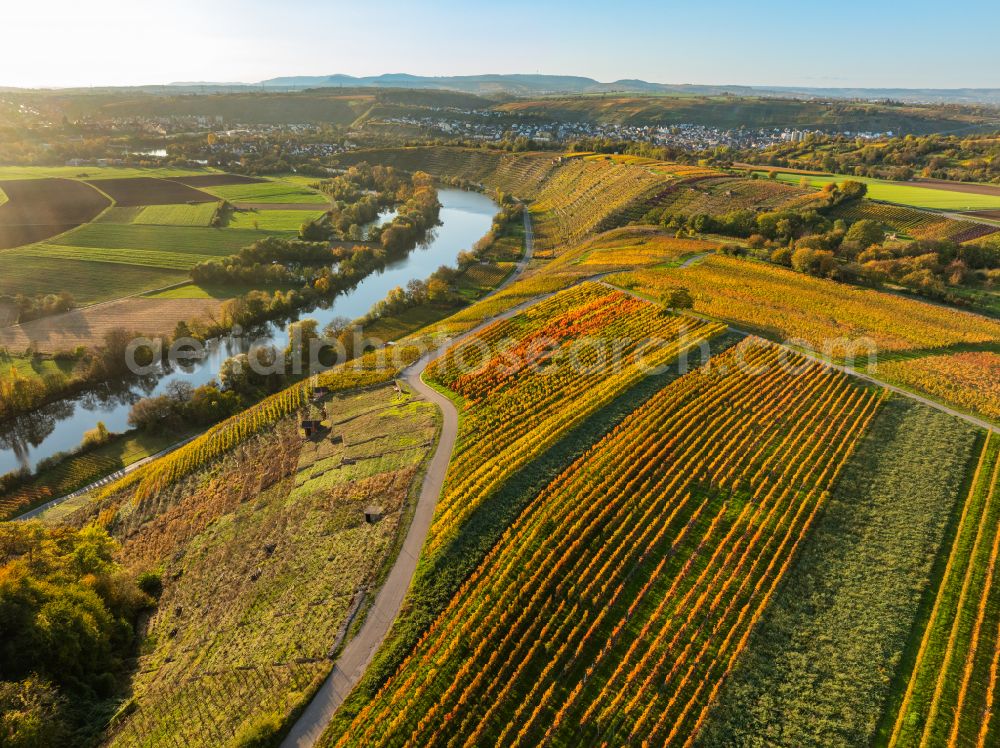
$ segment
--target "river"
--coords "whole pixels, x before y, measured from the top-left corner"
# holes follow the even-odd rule
[[[291,319],[262,326],[237,338],[227,337],[210,342],[207,356],[184,370],[164,371],[141,382],[114,389],[106,388],[52,404],[13,421],[0,429],[0,474],[23,467],[33,468],[41,460],[79,445],[85,432],[101,421],[112,432],[122,432],[129,428],[127,419],[133,403],[143,397],[162,394],[171,382],[182,381],[196,387],[215,378],[224,359],[246,350],[250,343],[271,343],[281,350],[287,345],[287,325]],[[351,290],[336,297],[328,307],[302,311],[295,319],[316,319],[321,329],[336,317],[359,318],[392,289],[414,279],[425,279],[441,265],[454,265],[459,252],[468,249],[489,231],[493,217],[499,208],[493,200],[481,194],[454,189],[439,189],[440,224],[430,232],[426,240],[405,257],[370,275]]]

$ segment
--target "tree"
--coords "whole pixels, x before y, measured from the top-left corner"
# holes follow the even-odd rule
[[[87,447],[98,446],[107,442],[111,437],[110,433],[103,421],[98,421],[94,429],[89,430],[84,433],[82,444]]]
[[[836,202],[840,203],[859,200],[867,194],[867,186],[865,183],[852,180],[848,180],[840,184],[838,188],[838,193],[836,198]]]
[[[660,297],[660,303],[667,309],[673,310],[690,309],[694,308],[694,300],[688,289],[680,287],[666,290]]]
[[[836,261],[832,252],[824,250],[817,250],[809,248],[802,248],[794,251],[791,257],[791,265],[797,271],[819,276],[827,276],[836,266]]]
[[[63,744],[66,736],[66,727],[62,713],[65,700],[51,683],[37,676],[33,675],[23,680],[15,682],[0,682],[0,745],[16,748],[41,748]]]
[[[846,241],[857,242],[864,250],[874,245],[882,244],[885,240],[885,233],[880,223],[874,220],[868,219],[863,219],[853,223],[847,231],[845,238]]]

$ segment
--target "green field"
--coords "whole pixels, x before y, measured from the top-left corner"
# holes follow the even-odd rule
[[[159,290],[153,290],[143,295],[144,298],[159,299],[228,299],[254,291],[261,291],[272,294],[276,291],[288,292],[293,286],[278,284],[262,284],[258,283],[248,285],[235,283],[199,284],[190,282]]]
[[[273,232],[255,231],[251,229],[239,229],[223,230],[204,227],[96,223],[83,226],[59,237],[54,243],[65,246],[113,249],[136,249],[166,251],[190,254],[223,256],[234,253]]]
[[[152,168],[80,166],[0,166],[0,180],[13,179],[32,179],[52,177],[63,178],[75,178],[84,176],[88,179],[146,177],[173,177],[220,173],[214,169]]]
[[[275,175],[275,179],[280,180],[281,182],[298,185],[304,187],[310,188],[320,182],[322,178],[314,176],[299,174],[283,174],[279,175]]]
[[[209,227],[217,209],[217,205],[212,203],[204,203],[191,205],[184,204],[149,206],[141,209],[131,222],[137,224],[152,225],[186,226]]]
[[[232,214],[228,224],[229,229],[254,229],[273,232],[278,231],[292,231],[297,232],[302,224],[315,219],[322,215],[321,211],[303,210],[258,210],[254,211],[237,211]]]
[[[232,202],[269,203],[313,203],[319,205],[328,203],[327,199],[319,193],[300,185],[277,181],[267,181],[269,182],[230,185],[202,188],[203,191]]]
[[[85,247],[39,244],[11,251],[18,258],[60,258],[68,260],[79,260],[91,262],[112,263],[120,265],[182,270],[186,270],[198,263],[214,259],[219,255],[180,251]]]
[[[184,280],[188,275],[182,271],[132,265],[120,265],[110,270],[107,263],[31,255],[17,255],[15,250],[4,253],[0,261],[0,294],[15,295],[19,293],[27,295],[54,293],[66,291],[72,294],[78,304],[88,304],[134,294],[148,289],[161,287]]]
[[[68,359],[37,358],[21,355],[16,352],[6,351],[0,348],[0,380],[4,380],[13,369],[19,376],[31,379],[40,379],[50,375],[63,375],[68,376],[72,374],[76,361]]]
[[[1000,196],[982,195],[919,186],[869,178],[844,175],[808,175],[789,172],[779,172],[777,179],[783,182],[799,185],[804,179],[812,187],[819,188],[831,182],[839,183],[848,180],[862,182],[868,185],[868,197],[872,199],[920,208],[955,211],[1000,209]],[[765,177],[767,172],[755,172]]]

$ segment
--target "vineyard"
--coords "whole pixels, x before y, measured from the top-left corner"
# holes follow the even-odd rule
[[[570,159],[549,177],[530,209],[537,220],[536,235],[536,256],[543,257],[557,256],[565,246],[576,243],[591,233],[614,227],[617,222],[627,220],[621,216],[629,207],[670,180],[670,176],[657,175],[647,167],[579,159]]]
[[[875,220],[901,234],[918,239],[952,240],[959,243],[971,241],[993,234],[997,229],[986,225],[970,221],[955,220],[912,208],[863,200],[853,202],[835,209],[833,215],[851,222],[864,219]]]
[[[930,580],[947,549],[948,530],[964,498],[963,485],[975,464],[983,432],[951,416],[895,395],[885,401],[840,476],[788,575],[749,639],[746,649],[723,688],[695,744],[700,748],[728,748],[752,745],[816,746],[839,748],[885,745],[888,735],[880,729],[891,694],[906,687],[898,682],[902,663],[915,652],[914,623],[927,600]]]
[[[268,428],[305,405],[313,385],[324,386],[334,391],[367,386],[391,380],[398,375],[400,368],[382,364],[380,354],[372,353],[324,372],[308,382],[295,385],[264,400],[241,413],[215,426],[187,445],[156,461],[133,472],[102,490],[97,498],[102,500],[127,491],[132,502],[137,502],[154,495],[165,487],[198,470],[224,454],[248,438]],[[396,349],[401,351],[401,367],[415,361],[418,353],[415,349]]]
[[[122,442],[104,446],[89,452],[71,457],[45,472],[26,486],[0,495],[0,521],[8,518],[53,498],[64,496],[120,469],[171,445],[178,438],[170,435],[161,436],[140,434],[127,438]]]
[[[997,350],[1000,345],[1000,324],[995,320],[874,290],[856,288],[761,263],[747,262],[716,255],[688,268],[662,268],[639,270],[610,277],[609,282],[658,298],[665,289],[681,286],[690,288],[695,302],[695,311],[725,320],[782,341],[791,339],[840,361],[853,354],[857,365],[902,386],[912,387],[948,403],[992,417],[1000,408],[995,378]]]
[[[557,164],[557,157],[546,153],[527,153],[515,154],[482,149],[427,147],[394,148],[352,152],[338,156],[338,162],[344,166],[365,162],[389,165],[406,172],[425,171],[438,178],[455,179],[504,191],[522,199],[533,199]]]
[[[230,745],[256,726],[282,722],[315,689],[332,665],[327,655],[367,597],[393,547],[419,468],[431,449],[438,422],[433,407],[387,387],[332,397],[327,403],[328,425],[320,436],[303,440],[295,418],[284,418],[271,429],[248,440],[219,461],[141,501],[110,525],[123,544],[123,555],[132,569],[163,568],[164,592],[145,632],[146,647],[133,680],[133,695],[114,720],[107,743],[116,746]],[[374,502],[384,513],[378,524],[365,523],[363,509]],[[102,510],[91,506],[71,521],[83,523]]]
[[[748,340],[710,364],[669,384],[537,496],[440,615],[396,673],[339,739],[336,745],[455,744],[536,745],[615,744],[681,745],[697,734],[718,691],[794,558],[839,472],[879,406],[882,394],[853,385],[847,377],[758,340]],[[489,377],[471,390],[481,393],[494,385]]]
[[[967,411],[980,413],[996,422],[1000,422],[1000,344],[996,345],[997,350],[960,352],[883,361],[879,363],[877,371],[880,377],[897,384],[925,392],[937,399],[954,404]]]
[[[737,210],[758,209],[776,210],[794,205],[806,197],[814,197],[814,192],[770,181],[733,178],[715,173],[684,176],[678,182],[671,184],[631,210],[630,218],[637,221],[648,215],[678,215],[689,216],[698,214],[721,215]]]
[[[687,349],[722,331],[723,326],[669,315],[656,306],[596,284],[584,284],[558,294],[509,319],[499,321],[435,361],[427,368],[426,377],[451,390],[464,401],[464,414],[443,494],[438,505],[427,548],[430,553],[454,534],[490,493],[550,445],[558,436],[641,379],[652,369],[667,364]],[[484,438],[490,445],[489,451],[480,448]]]
[[[1000,670],[1000,549],[1000,437],[990,432],[983,447],[962,512],[957,532],[938,592],[916,656],[916,661],[891,733],[889,746],[991,746],[1000,741],[1000,720],[997,716],[997,683]]]

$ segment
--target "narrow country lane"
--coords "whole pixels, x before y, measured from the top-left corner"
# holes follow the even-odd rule
[[[447,342],[405,370],[402,377],[413,391],[439,407],[443,416],[439,440],[426,472],[413,516],[401,550],[367,614],[360,630],[344,647],[328,677],[282,743],[282,748],[306,748],[315,745],[340,705],[360,679],[398,614],[413,578],[421,550],[427,536],[444,481],[457,437],[459,414],[449,399],[422,381],[422,375],[428,364],[450,348],[477,334],[489,324],[513,316],[539,300],[532,298]],[[533,235],[529,211],[524,208],[525,252],[516,269],[493,293],[506,287],[529,265],[533,251]]]

